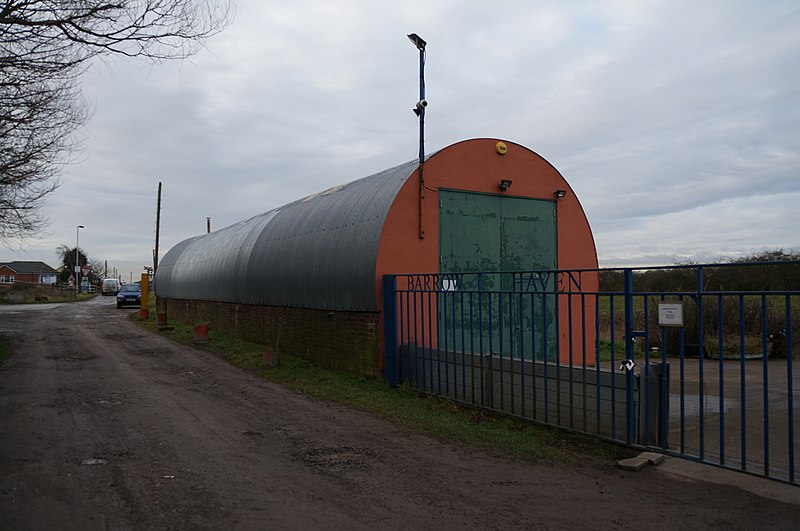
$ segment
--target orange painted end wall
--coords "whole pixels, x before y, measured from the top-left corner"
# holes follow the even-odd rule
[[[377,255],[375,280],[379,307],[382,307],[381,278],[385,274],[422,273],[438,273],[439,239],[439,216],[438,189],[449,189],[556,201],[553,193],[560,188],[567,191],[566,197],[557,200],[557,263],[559,269],[598,268],[595,244],[588,221],[578,199],[566,181],[556,169],[543,158],[529,149],[513,142],[503,141],[508,150],[501,156],[495,149],[498,139],[473,139],[454,144],[430,156],[424,165],[424,181],[423,218],[424,238],[419,238],[419,171],[410,177],[398,194],[385,221]],[[573,306],[573,322],[587,329],[587,360],[594,360],[594,308],[584,316],[592,322],[581,321],[580,309]],[[561,346],[560,357],[562,362],[569,363],[569,346],[568,307],[563,303],[560,314]],[[582,286],[584,292],[597,291],[598,283],[597,275],[585,274]],[[497,186],[501,179],[512,179],[512,187],[502,194]],[[582,344],[581,330],[572,330],[573,347]]]

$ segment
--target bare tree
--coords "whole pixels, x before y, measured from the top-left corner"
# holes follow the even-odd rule
[[[81,104],[78,89],[74,79],[64,76],[56,82],[47,80],[4,85],[0,85],[0,239],[18,238],[35,231],[46,222],[41,213],[45,197],[59,186],[58,161],[64,161],[78,144],[72,132],[86,121],[85,106]]]
[[[0,240],[20,238],[39,230],[47,223],[42,211],[45,197],[58,187],[61,164],[68,162],[80,145],[76,133],[88,118],[87,108],[80,96],[79,78],[89,60],[98,55],[120,55],[156,61],[185,58],[198,51],[206,39],[221,30],[230,20],[231,6],[228,0],[0,0]]]
[[[206,38],[216,33],[228,22],[231,11],[228,1],[214,0],[0,0],[0,40],[18,46],[26,61],[48,66],[55,60],[63,65],[83,61],[94,55],[108,53],[153,59],[185,58],[197,51]]]

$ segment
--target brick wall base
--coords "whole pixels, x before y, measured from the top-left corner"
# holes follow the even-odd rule
[[[248,341],[264,344],[268,348],[307,359],[323,367],[343,370],[370,377],[380,377],[382,367],[380,317],[379,312],[357,312],[333,311],[303,308],[251,305],[195,300],[158,298],[156,311],[167,313],[167,318],[193,324],[208,322],[211,336],[214,330],[220,330]]]

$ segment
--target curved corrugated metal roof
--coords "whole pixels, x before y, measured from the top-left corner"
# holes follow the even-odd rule
[[[206,300],[238,303],[365,311],[377,311],[375,287],[375,263],[381,234],[386,217],[398,191],[418,166],[418,161],[412,161],[341,186],[335,187],[214,232],[185,240],[170,249],[159,263],[155,283],[157,297]]]

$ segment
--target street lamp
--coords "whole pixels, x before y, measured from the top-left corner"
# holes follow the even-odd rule
[[[79,260],[79,230],[85,228],[83,225],[77,225],[76,230],[76,248],[75,253],[76,255],[74,272],[75,276],[76,294],[80,292],[80,282],[79,275],[80,271]]]

